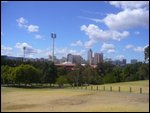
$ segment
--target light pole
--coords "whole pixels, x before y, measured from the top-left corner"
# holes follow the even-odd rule
[[[54,39],[56,38],[56,34],[55,33],[51,33],[51,37],[53,40],[53,55],[52,60],[54,63]]]
[[[24,45],[23,49],[24,51],[24,60],[22,61],[25,61],[25,51],[26,47]]]

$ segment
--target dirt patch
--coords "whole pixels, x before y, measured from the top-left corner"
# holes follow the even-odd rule
[[[106,92],[86,91],[78,91],[65,89],[63,90],[57,89],[59,90],[48,91],[50,90],[45,91],[41,90],[33,91],[24,92],[26,91],[20,92],[20,91],[5,93],[5,92],[1,94],[2,99],[1,104],[2,111],[20,111],[47,112],[51,111],[52,112],[59,111],[64,112],[81,111],[85,112],[86,111],[114,111],[149,111],[149,94],[134,94],[122,92]]]
[[[14,104],[16,105],[10,105],[5,108],[8,110],[14,110],[21,109],[32,108],[38,106],[35,104],[20,104],[22,105],[18,104]]]
[[[88,94],[83,94],[75,95],[80,97],[82,96],[85,97],[86,96],[90,96],[95,94],[93,93],[86,93]]]
[[[48,102],[55,105],[79,105],[87,103],[89,99],[87,98],[93,95],[95,94],[93,93],[86,93],[84,94],[80,94],[65,98],[59,99],[58,99]]]
[[[83,104],[87,102],[87,100],[81,99],[82,100],[77,99],[73,99],[69,98],[71,99],[62,99],[56,100],[50,103],[53,103],[55,105],[78,105]]]
[[[149,97],[147,96],[142,97],[133,98],[131,99],[130,97],[130,102],[134,102],[145,103],[149,103]]]

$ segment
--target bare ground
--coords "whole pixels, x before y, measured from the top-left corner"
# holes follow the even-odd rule
[[[9,91],[11,92],[7,91],[6,92],[2,90],[1,95],[1,111],[18,111],[16,112],[25,111],[36,111],[40,112],[47,111],[53,112],[58,111],[106,111],[137,111],[135,112],[142,111],[149,111],[149,93],[141,94],[130,93],[124,92],[103,92],[79,90],[63,89],[54,89],[56,90],[49,89],[43,90],[37,89],[39,90],[35,89],[33,90],[25,90]]]

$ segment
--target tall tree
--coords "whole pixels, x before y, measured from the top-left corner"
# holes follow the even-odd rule
[[[144,49],[145,61],[147,61],[149,62],[149,45]]]

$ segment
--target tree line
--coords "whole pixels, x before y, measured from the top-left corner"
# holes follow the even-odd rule
[[[65,84],[69,84],[73,86],[85,85],[94,84],[98,84],[111,83],[128,81],[143,80],[149,79],[149,63],[143,63],[141,62],[133,64],[128,64],[122,67],[113,65],[108,63],[101,63],[95,68],[91,67],[88,65],[84,66],[78,65],[72,70],[67,70],[64,66],[64,68],[57,67],[51,62],[26,62],[26,64],[21,64],[17,66],[15,66],[1,65],[1,84],[18,84],[19,87],[21,85],[19,84],[24,84],[26,86],[29,84],[38,83],[45,84],[45,83],[50,85],[51,87],[51,84],[57,84],[61,87]]]
[[[57,84],[60,86],[58,87],[63,87],[64,84],[69,84],[73,86],[85,85],[94,84],[100,84],[111,83],[128,81],[143,80],[149,79],[149,45],[148,48],[146,48],[144,52],[145,56],[145,63],[140,62],[133,64],[127,64],[124,66],[117,66],[106,62],[102,63],[99,63],[96,68],[94,68],[88,65],[83,66],[79,65],[76,65],[73,70],[68,70],[64,67],[56,67],[53,62],[47,61],[48,62],[44,61],[43,62],[39,61],[34,62],[30,61],[22,62],[23,61],[11,60],[1,58],[1,84],[8,84],[6,85],[13,84],[17,84],[19,87],[22,83],[24,86],[41,83],[42,84],[49,84],[50,86],[53,84]]]

